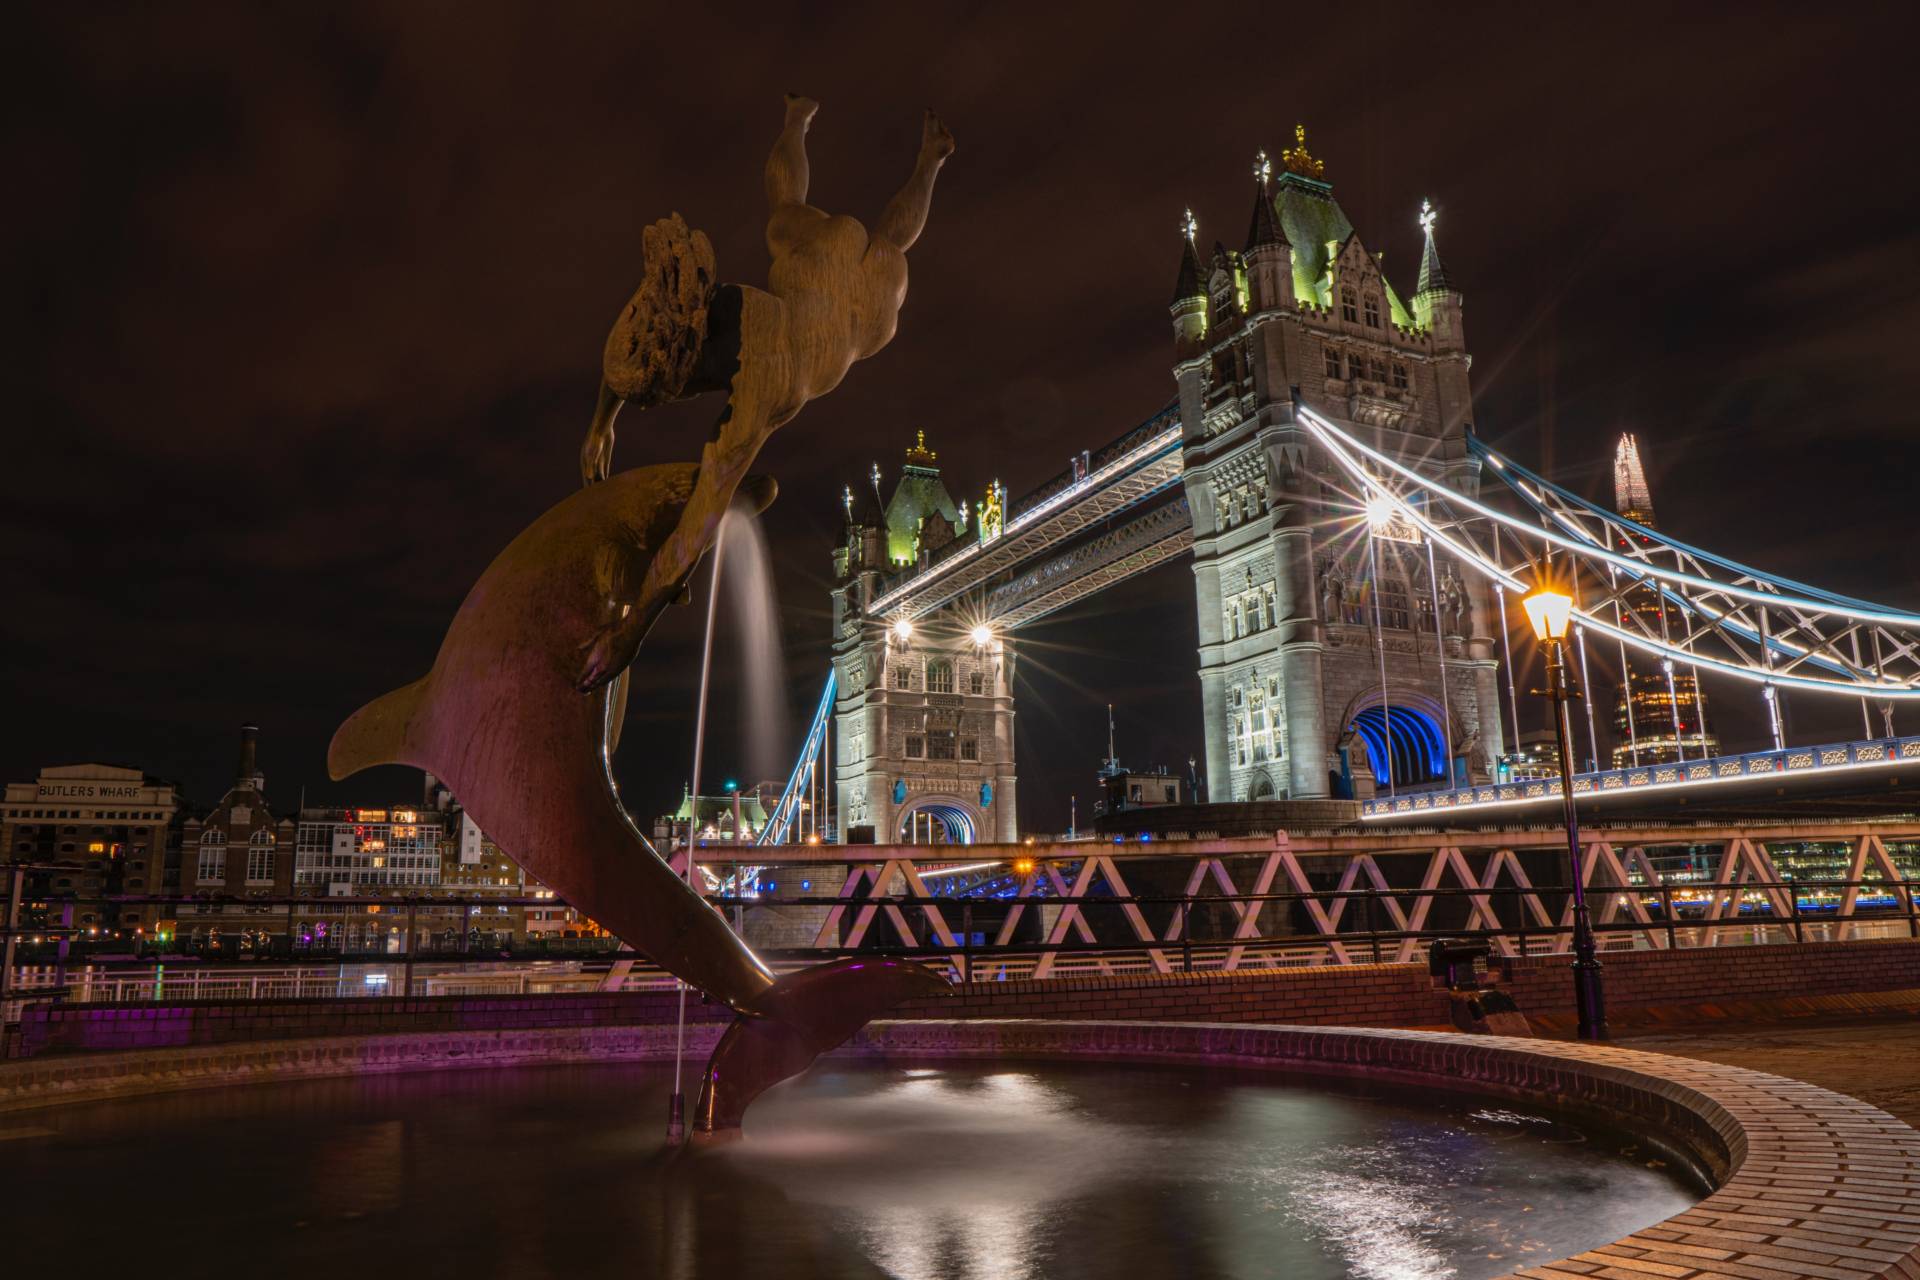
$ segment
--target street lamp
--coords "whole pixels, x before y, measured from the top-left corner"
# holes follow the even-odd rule
[[[1607,1036],[1601,964],[1598,960],[1585,897],[1582,854],[1572,784],[1572,749],[1567,704],[1581,694],[1570,686],[1563,658],[1564,643],[1569,630],[1573,603],[1569,596],[1543,583],[1522,600],[1523,609],[1546,653],[1548,687],[1543,693],[1553,702],[1563,804],[1573,886],[1573,974],[1579,1038],[1587,1040],[1604,1040]]]

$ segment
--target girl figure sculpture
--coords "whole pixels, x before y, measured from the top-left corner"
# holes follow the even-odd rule
[[[678,527],[659,548],[639,596],[683,583],[713,540],[733,494],[768,437],[808,402],[836,388],[853,362],[875,354],[892,339],[907,286],[906,253],[922,233],[936,176],[955,143],[943,123],[929,110],[914,171],[870,232],[852,217],[829,214],[807,203],[810,176],[804,138],[819,105],[808,98],[788,94],[784,127],[766,163],[765,180],[770,209],[766,235],[772,259],[767,290],[717,283],[710,241],[676,215],[648,227],[643,234],[646,275],[611,330],[603,354],[603,385],[581,455],[583,483],[604,480],[610,472],[614,417],[626,401],[645,407],[719,390],[728,395],[713,438],[704,448],[695,488]],[[604,683],[630,663],[651,620],[637,614],[609,651],[590,655],[579,684],[584,691]]]

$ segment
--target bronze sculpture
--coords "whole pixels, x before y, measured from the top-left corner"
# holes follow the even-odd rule
[[[774,498],[774,483],[746,473],[770,433],[891,338],[906,282],[904,254],[924,225],[933,180],[953,141],[929,112],[914,176],[889,205],[871,237],[854,221],[808,207],[804,135],[816,104],[789,95],[785,127],[768,163],[770,292],[715,284],[711,245],[676,216],[646,229],[647,276],[607,340],[600,403],[581,459],[588,486],[547,510],[499,554],[462,602],[428,675],[365,706],[340,727],[329,749],[329,772],[337,780],[377,763],[416,765],[444,779],[480,827],[528,872],[666,969],[731,1007],[738,1016],[709,1061],[695,1117],[708,1134],[736,1128],[749,1101],[907,996],[946,990],[945,980],[911,963],[861,958],[837,961],[777,979],[717,912],[659,857],[622,808],[608,766],[624,713],[626,671],[655,620],[682,593],[736,495],[758,511]],[[608,475],[614,416],[622,399],[653,403],[724,388],[729,400],[699,465],[665,464]]]
[[[935,177],[955,146],[950,133],[930,110],[924,116],[921,146],[912,175],[885,207],[871,234],[850,216],[828,214],[806,203],[810,180],[804,137],[818,106],[810,99],[788,94],[784,126],[766,163],[765,180],[770,209],[765,238],[772,257],[767,289],[717,284],[711,245],[676,215],[656,223],[642,235],[646,266],[642,282],[616,320],[603,351],[603,380],[581,456],[582,481],[591,484],[610,472],[614,420],[624,402],[644,407],[718,390],[728,394],[712,440],[703,449],[698,484],[679,526],[661,546],[648,585],[680,584],[714,539],[731,497],[768,437],[808,402],[836,388],[853,362],[873,355],[892,339],[907,286],[906,254],[924,228]],[[581,689],[595,688],[632,661],[643,633],[630,629],[583,673]]]

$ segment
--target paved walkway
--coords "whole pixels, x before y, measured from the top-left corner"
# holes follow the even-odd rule
[[[1679,1055],[1791,1077],[1858,1098],[1920,1128],[1920,1015],[1910,1012],[1862,1018],[1810,1018],[1762,1024],[1704,1024],[1687,1028],[1624,1032],[1613,1041],[1624,1048]]]

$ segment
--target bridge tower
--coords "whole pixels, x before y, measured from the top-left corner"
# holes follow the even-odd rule
[[[1411,307],[1397,294],[1338,203],[1298,128],[1276,175],[1263,152],[1255,167],[1255,200],[1245,248],[1233,252],[1217,242],[1203,259],[1190,212],[1172,306],[1185,484],[1194,527],[1194,565],[1209,793],[1213,802],[1379,794],[1488,778],[1502,747],[1493,628],[1501,622],[1482,582],[1402,528],[1371,534],[1364,505],[1295,415],[1304,405],[1393,457],[1469,495],[1478,491],[1479,465],[1466,448],[1473,415],[1461,297],[1439,262],[1430,207],[1423,208],[1424,251]]]
[[[871,616],[867,605],[958,539],[975,537],[966,504],[956,504],[940,478],[936,455],[920,433],[889,499],[881,500],[882,476],[877,463],[863,483],[844,488],[845,535],[834,553],[833,656],[836,678],[833,776],[843,842],[1012,841],[1017,838],[1012,685],[1014,652],[1011,640],[956,604],[908,622]]]

